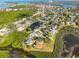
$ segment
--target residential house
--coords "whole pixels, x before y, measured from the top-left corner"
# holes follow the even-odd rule
[[[43,40],[42,42],[38,41],[36,41],[34,47],[34,48],[38,49],[42,49],[44,45]]]
[[[23,31],[25,28],[25,24],[17,24],[17,30],[19,31]]]
[[[3,36],[8,34],[9,32],[10,34],[10,30],[6,28],[2,28],[1,30],[0,28],[0,35]]]
[[[29,39],[26,38],[25,44],[31,46],[29,45],[33,45],[35,41],[36,40],[31,39],[33,38],[27,38]]]

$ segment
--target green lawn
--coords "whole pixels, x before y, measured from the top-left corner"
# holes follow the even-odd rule
[[[25,33],[14,31],[16,32],[10,33],[10,34],[5,36],[3,40],[5,41],[1,42],[0,43],[0,47],[7,47],[8,45],[12,45],[12,47],[17,48],[22,48],[22,44],[26,36],[25,37]]]
[[[10,58],[11,56],[8,50],[1,50],[0,53],[0,58]]]
[[[7,12],[3,11],[5,12],[0,12],[0,25],[2,25],[14,22],[14,21],[21,20],[21,18],[27,17],[26,18],[30,16],[34,13],[34,10],[22,10],[20,11],[11,11]]]

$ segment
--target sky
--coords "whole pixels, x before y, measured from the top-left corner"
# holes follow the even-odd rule
[[[25,1],[25,0],[0,0],[0,1]],[[55,1],[79,1],[79,0],[55,0]],[[26,1],[40,1],[40,0],[26,0]],[[41,1],[45,1],[45,0],[41,0]],[[47,0],[46,1],[47,1]]]

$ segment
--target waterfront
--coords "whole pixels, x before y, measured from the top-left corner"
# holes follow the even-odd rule
[[[5,5],[0,5],[0,8],[7,8],[11,6]]]
[[[12,6],[8,4],[14,3],[19,4],[25,4],[26,2],[26,4],[30,3],[30,4],[34,3],[35,4],[40,3],[44,3],[49,4],[49,0],[37,0],[39,1],[35,0],[12,0],[14,1],[10,0],[4,0],[0,1],[0,8],[8,8]],[[56,1],[58,0],[54,0],[51,5],[54,6],[63,6],[65,8],[71,8],[78,7],[78,3],[77,5],[76,3],[71,1],[73,3],[69,3],[67,0],[66,2],[61,0],[59,1],[60,0]],[[57,5],[57,3],[58,3],[58,4]]]
[[[29,3],[27,2],[17,0],[18,2],[17,4],[13,2],[10,2],[10,0],[9,1],[9,2],[2,3],[0,2],[1,3],[0,14],[0,58],[5,58],[3,57],[12,58],[50,58],[67,57],[66,53],[63,52],[67,52],[68,53],[68,57],[79,57],[78,50],[76,50],[76,49],[79,49],[79,18],[79,8],[72,8],[70,7],[75,7],[76,3],[74,4],[69,4],[65,2],[61,3],[53,2],[47,5],[44,4],[46,3],[41,3],[43,4],[33,2],[37,0],[28,0],[35,3],[33,4],[21,5],[21,3]],[[17,5],[13,7],[10,7],[14,5]],[[75,50],[78,51],[74,53]],[[74,47],[75,47],[77,48],[74,49]],[[44,1],[46,0],[42,0]],[[73,3],[72,1],[71,3]],[[78,45],[77,43],[78,41]],[[51,5],[53,6],[50,6]],[[60,6],[62,7],[59,7]],[[9,7],[11,8],[8,8]],[[63,8],[64,7],[66,8]],[[66,47],[68,48],[65,48]]]

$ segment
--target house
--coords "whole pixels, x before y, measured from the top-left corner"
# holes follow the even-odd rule
[[[17,11],[19,9],[13,9],[13,11]]]
[[[30,37],[39,37],[43,36],[43,34],[39,29],[35,29],[33,33],[30,34]]]
[[[37,40],[35,43],[34,48],[38,49],[42,49],[43,48],[43,44],[44,44],[42,40],[41,42]]]
[[[6,8],[6,11],[12,11],[12,9],[8,8]]]
[[[33,38],[28,38],[27,40],[26,38],[25,44],[31,46],[29,45],[33,45],[35,41],[36,40],[31,39]]]
[[[42,48],[43,40],[43,36],[41,31],[36,30],[35,32],[34,30],[33,34],[32,32],[28,38],[26,38],[25,42],[26,46],[33,46],[34,44],[34,48]]]
[[[25,24],[17,24],[17,30],[19,31],[23,31],[25,28]]]
[[[3,36],[9,33],[10,32],[9,29],[5,28],[1,28],[3,29],[0,29],[0,35]]]
[[[67,24],[68,25],[76,25],[76,23],[72,21],[68,21]]]
[[[57,25],[54,26],[50,29],[52,34],[55,35],[53,34],[57,33]]]
[[[43,34],[40,30],[36,29],[35,32],[37,37],[41,37]]]
[[[51,32],[53,35],[57,33],[57,30],[53,29],[55,30],[52,30]]]
[[[26,25],[30,26],[32,22],[28,20],[25,20]]]

